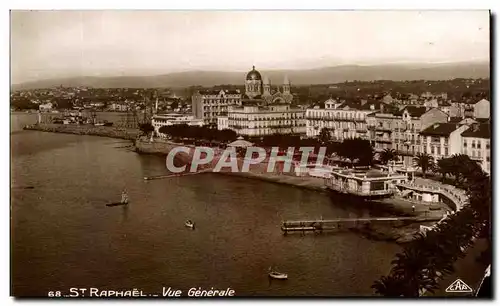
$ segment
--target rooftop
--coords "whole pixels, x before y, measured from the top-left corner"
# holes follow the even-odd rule
[[[427,112],[427,108],[423,106],[408,106],[404,108],[403,111],[403,113],[405,109],[409,114],[412,117],[420,118],[423,114]]]
[[[491,136],[491,128],[490,124],[486,123],[487,124],[480,124],[471,126],[470,128],[462,133],[462,137],[466,137],[483,138],[489,139]]]
[[[240,94],[240,91],[236,89],[237,90],[233,89],[217,90],[211,89],[213,90],[200,90],[199,93],[203,95],[219,95],[221,91],[224,91],[225,94]]]
[[[437,123],[439,124],[435,124],[420,132],[421,135],[434,136],[448,136],[454,131],[458,128],[458,125],[454,123]]]

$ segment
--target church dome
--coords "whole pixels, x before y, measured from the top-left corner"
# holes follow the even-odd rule
[[[257,80],[261,81],[262,79],[261,74],[256,70],[254,65],[253,68],[247,75],[246,80]]]

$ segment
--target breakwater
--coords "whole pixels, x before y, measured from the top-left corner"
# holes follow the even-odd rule
[[[81,135],[86,135],[106,137],[130,140],[135,140],[139,136],[141,132],[139,130],[135,129],[119,127],[98,126],[88,125],[80,125],[46,124],[34,124],[32,125],[28,125],[24,127],[24,130],[31,130],[47,132],[58,133]]]

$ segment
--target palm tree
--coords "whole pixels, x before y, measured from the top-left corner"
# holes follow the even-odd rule
[[[374,289],[377,294],[388,297],[401,297],[406,290],[404,287],[405,283],[401,278],[393,275],[388,276],[382,276],[380,280],[376,280],[371,287]]]
[[[403,252],[396,255],[396,259],[392,261],[393,267],[391,271],[393,275],[402,279],[406,286],[403,295],[409,297],[419,297],[422,289],[425,289],[431,291],[437,288],[437,281],[432,274],[429,273],[429,269],[432,268],[430,259],[427,250],[419,248],[415,245],[407,246]]]
[[[415,166],[421,168],[423,175],[424,179],[426,173],[429,168],[433,168],[432,167],[434,163],[433,161],[433,157],[428,154],[424,153],[419,153],[414,159]]]
[[[436,171],[442,174],[442,178],[443,182],[446,178],[446,175],[453,172],[454,171],[453,162],[451,158],[441,158],[443,159],[439,159],[436,164]]]
[[[380,161],[384,164],[388,164],[391,160],[396,160],[397,158],[396,151],[393,149],[385,149],[385,150],[381,152],[379,157]]]

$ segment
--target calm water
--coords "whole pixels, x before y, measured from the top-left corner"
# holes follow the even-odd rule
[[[166,173],[163,159],[155,156],[141,156],[124,148],[128,143],[114,139],[15,130],[15,125],[25,121],[14,114],[11,122],[12,180],[12,293],[16,296],[46,296],[49,290],[67,291],[70,287],[112,289],[140,289],[152,293],[160,293],[163,286],[186,291],[192,287],[233,288],[239,296],[262,295],[306,295],[325,296],[372,295],[370,287],[374,280],[387,273],[394,255],[400,248],[394,244],[371,241],[352,233],[341,233],[326,235],[281,235],[280,222],[285,219],[350,217],[369,214],[362,209],[336,203],[323,194],[258,181],[213,175],[192,176],[144,182],[142,177]],[[268,281],[267,270],[272,265],[289,274],[288,281]],[[117,201],[123,188],[127,190],[132,203],[127,207],[105,207],[106,203]],[[183,226],[187,218],[196,221],[196,228],[193,232]],[[29,185],[35,189],[23,189]]]

